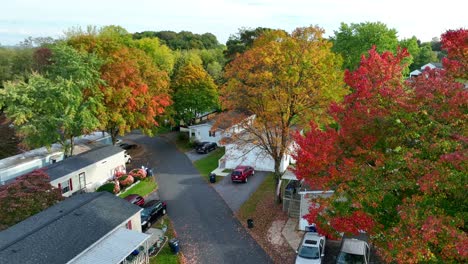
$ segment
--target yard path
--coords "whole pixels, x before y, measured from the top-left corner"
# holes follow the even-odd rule
[[[235,217],[231,210],[220,195],[202,179],[198,172],[184,153],[179,152],[174,145],[168,139],[161,137],[152,138],[139,134],[131,134],[125,137],[145,147],[148,165],[156,171],[159,188],[159,195],[161,199],[167,202],[169,216],[173,222],[177,235],[180,240],[181,249],[189,264],[196,263],[259,263],[273,263],[265,252],[247,232]]]

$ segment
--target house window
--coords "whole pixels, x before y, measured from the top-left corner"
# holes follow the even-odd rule
[[[130,219],[126,224],[126,228],[130,230],[132,230],[132,223]]]
[[[209,131],[209,136],[211,137],[215,137],[216,135],[215,136],[216,131]]]
[[[62,193],[66,193],[72,190],[73,190],[72,181],[71,177],[70,179],[59,184],[59,188],[61,188]]]

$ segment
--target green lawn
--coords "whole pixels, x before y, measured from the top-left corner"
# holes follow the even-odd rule
[[[127,190],[119,195],[119,197],[124,198],[129,195],[132,194],[137,194],[143,197],[144,197],[154,191],[157,187],[157,185],[154,179],[154,177],[148,177],[138,183],[133,187],[131,189]]]
[[[183,132],[179,132],[176,139],[176,146],[180,151],[185,152],[190,150],[194,148],[194,147],[193,143],[189,141],[189,137],[188,133]]]
[[[203,158],[194,162],[194,165],[198,171],[199,171],[203,178],[204,178],[209,181],[209,175],[212,171],[218,167],[218,161],[225,153],[225,148],[217,148],[217,149],[208,154]],[[225,177],[221,177],[217,176],[217,181],[223,178]]]
[[[163,249],[160,251],[156,257],[150,258],[150,264],[177,264],[181,263],[181,254],[175,255],[171,250],[167,241]],[[162,228],[162,222],[167,225],[168,229],[167,228],[166,236],[168,236],[168,240],[169,240],[174,237],[175,237],[175,234],[172,224],[167,215],[165,215],[158,221],[153,226],[153,227],[158,228]]]
[[[265,199],[269,199],[273,200],[275,191],[276,183],[273,173],[270,173],[265,179],[255,192],[253,192],[249,199],[243,204],[239,210],[239,215],[242,220],[252,217],[254,214],[255,216],[257,206]]]

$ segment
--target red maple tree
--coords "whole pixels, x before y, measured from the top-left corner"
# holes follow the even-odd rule
[[[468,91],[454,78],[466,62],[465,56],[448,70],[433,70],[411,82],[404,82],[402,74],[403,60],[408,54],[402,49],[395,55],[388,52],[379,55],[373,47],[367,57],[363,57],[359,68],[353,72],[346,72],[345,80],[353,92],[344,98],[343,103],[330,105],[329,113],[336,121],[329,125],[312,122],[310,130],[303,135],[295,135],[299,148],[295,156],[297,163],[295,171],[299,179],[303,179],[310,185],[317,188],[335,190],[335,195],[330,199],[319,198],[306,217],[309,222],[317,223],[319,231],[338,238],[340,232],[356,233],[360,230],[366,231],[384,259],[400,263],[435,262],[448,263],[466,261],[468,256],[468,240],[465,230],[466,198],[468,129],[465,122],[468,109]]]

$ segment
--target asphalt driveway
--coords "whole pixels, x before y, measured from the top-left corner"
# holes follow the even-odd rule
[[[208,185],[201,177],[185,154],[178,151],[169,140],[161,137],[152,138],[137,134],[131,134],[126,137],[145,147],[148,165],[156,172],[160,198],[167,202],[169,216],[173,222],[175,230],[180,241],[181,250],[189,263],[272,263],[271,259],[242,226],[234,216],[231,210],[216,190]]]
[[[237,212],[241,206],[260,185],[264,181],[265,177],[270,173],[268,172],[262,172],[256,171],[254,175],[250,176],[247,183],[232,183],[231,178],[228,176],[221,181],[214,185],[215,190],[219,193],[233,212]]]

